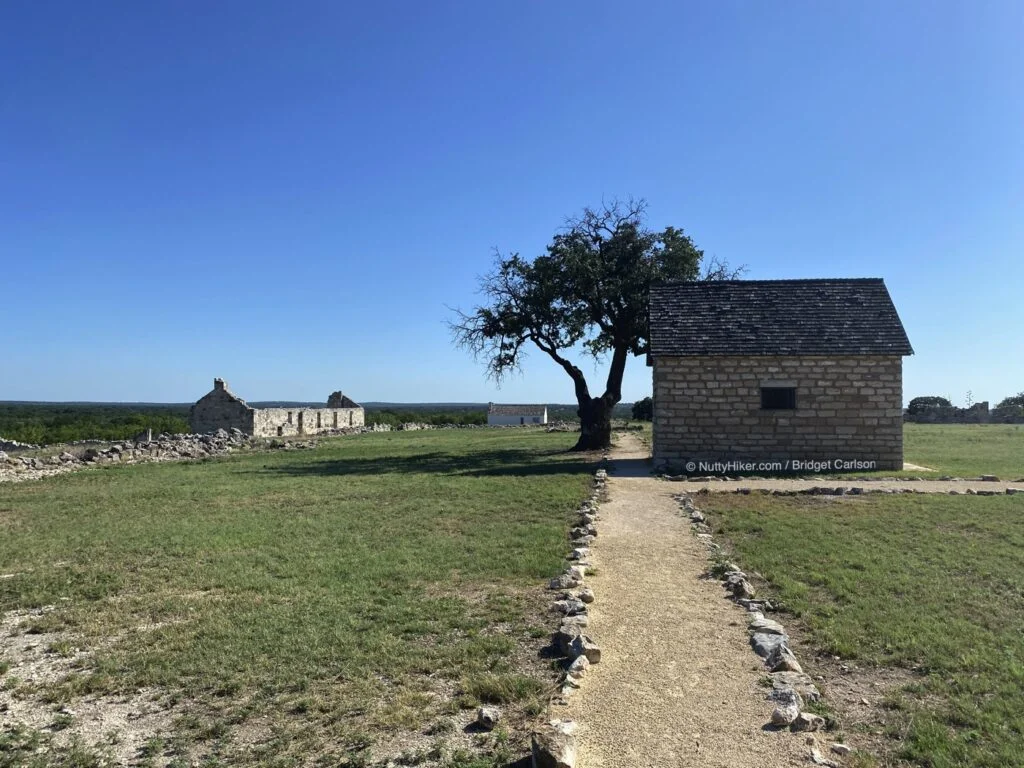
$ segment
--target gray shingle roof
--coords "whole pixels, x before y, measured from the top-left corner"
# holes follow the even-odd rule
[[[718,281],[655,284],[650,291],[650,357],[713,355],[907,355],[914,353],[882,278],[842,279]]]

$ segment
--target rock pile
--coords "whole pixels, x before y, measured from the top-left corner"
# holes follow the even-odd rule
[[[77,470],[90,466],[198,459],[230,453],[235,450],[250,448],[255,444],[254,439],[237,429],[230,432],[223,430],[204,435],[174,435],[162,434],[148,441],[131,441],[117,442],[106,445],[86,447],[46,457],[11,457],[0,451],[0,481],[25,481]],[[278,446],[286,448],[309,447],[310,443],[289,443]]]
[[[19,450],[33,450],[42,447],[34,444],[24,443],[14,440],[7,440],[1,437],[0,438],[0,452]]]

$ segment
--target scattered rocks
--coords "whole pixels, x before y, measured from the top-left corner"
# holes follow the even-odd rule
[[[986,482],[999,482],[998,476],[989,474],[985,474],[980,476],[979,480]]]
[[[1005,490],[1007,495],[1013,495],[1020,494],[1024,493],[1024,489],[1017,488],[1013,487],[1009,487]]]
[[[833,743],[830,747],[831,752],[840,756],[847,756],[851,754],[853,750],[850,746],[840,743]]]
[[[586,604],[590,604],[594,602],[595,598],[594,591],[588,588],[585,588],[579,592],[578,597],[579,600]]]

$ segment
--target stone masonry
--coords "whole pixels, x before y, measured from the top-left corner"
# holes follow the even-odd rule
[[[227,430],[238,429],[246,434],[265,437],[282,436],[312,435],[364,426],[364,409],[356,403],[339,392],[332,393],[328,401],[328,407],[320,408],[303,407],[267,408],[254,408],[229,390],[224,379],[214,379],[214,388],[194,405],[190,412],[190,427],[194,433],[207,433],[222,429]]]
[[[902,470],[902,360],[899,355],[803,356],[716,356],[664,357],[654,358],[654,454],[664,466],[678,465],[690,460],[857,460],[875,462],[875,469]],[[796,408],[791,410],[761,410],[761,387],[796,387]]]

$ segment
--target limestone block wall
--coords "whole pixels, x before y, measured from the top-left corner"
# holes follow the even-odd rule
[[[298,408],[276,408],[256,409],[254,413],[253,432],[254,436],[280,436],[313,435],[338,429],[364,426],[364,408]]]
[[[536,425],[547,424],[547,416],[518,415],[496,414],[488,414],[487,421],[489,426]]]
[[[228,430],[237,428],[248,434],[252,433],[254,422],[254,409],[227,390],[222,381],[218,380],[214,389],[195,403],[191,408],[189,420],[192,433],[207,433],[222,429]]]
[[[687,461],[716,460],[795,460],[875,462],[873,467],[829,467],[833,469],[903,469],[902,360],[900,356],[722,356],[658,357],[653,360],[654,395],[653,456],[657,465],[690,470]],[[791,410],[761,410],[761,387],[796,387],[796,408]]]

